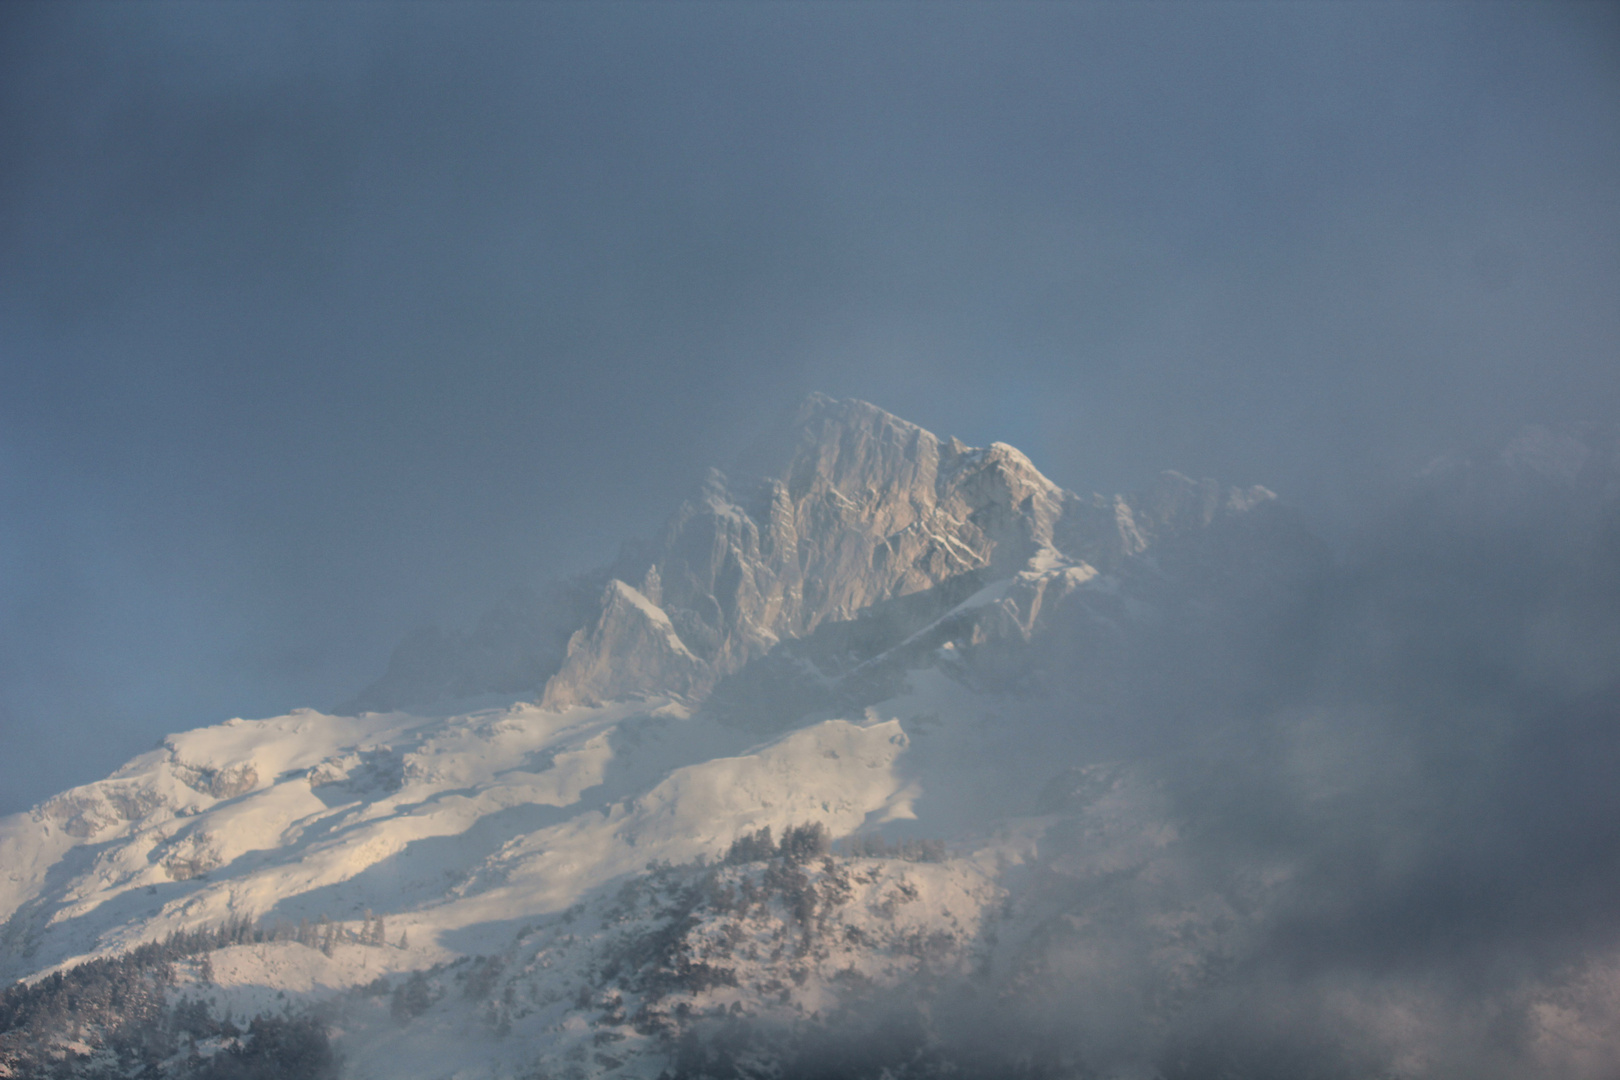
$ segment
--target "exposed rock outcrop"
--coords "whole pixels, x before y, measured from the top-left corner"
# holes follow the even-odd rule
[[[665,693],[688,694],[704,682],[708,668],[691,653],[675,631],[667,614],[641,592],[617,579],[611,579],[603,592],[601,612],[593,625],[572,634],[561,669],[548,683],[541,703],[548,707],[564,707],[575,704],[594,704],[657,689]]]
[[[951,582],[1008,580],[1032,568],[1048,573],[1070,567],[1087,580],[1097,571],[1114,572],[1151,551],[1172,549],[1273,499],[1264,488],[1234,489],[1168,472],[1141,496],[1080,496],[1057,487],[1018,450],[1001,442],[977,449],[936,435],[867,403],[812,394],[780,428],[752,447],[731,475],[711,469],[698,491],[675,511],[653,543],[630,548],[606,570],[555,588],[543,599],[513,600],[465,637],[426,632],[400,646],[384,679],[348,704],[351,709],[392,709],[485,692],[534,693],[551,709],[658,692],[703,700],[716,685],[780,646],[899,598],[932,593]],[[1028,636],[1031,616],[1013,617],[1007,631]],[[1046,583],[1021,586],[1040,595]]]
[[[700,695],[784,642],[807,637],[825,623],[844,623],[885,602],[938,589],[971,573],[983,581],[1010,578],[1035,565],[1049,571],[1070,564],[1086,579],[1098,568],[1114,569],[1157,544],[1197,533],[1274,498],[1265,488],[1233,489],[1168,473],[1140,498],[1077,496],[1049,481],[1019,450],[1000,442],[981,449],[944,439],[869,404],[816,394],[806,398],[788,424],[752,449],[735,479],[712,469],[699,492],[674,514],[650,550],[623,558],[613,571],[621,579],[643,581],[642,595],[660,608],[700,668],[684,680],[685,692]],[[598,638],[575,635],[565,669],[548,683],[544,700],[555,707],[599,698],[600,675],[581,682],[579,670],[616,670],[611,684],[618,693],[646,692],[669,685],[635,673],[662,669],[662,660],[631,660],[615,640],[616,656],[588,656]],[[1027,637],[1029,620],[1014,618],[1009,627]]]

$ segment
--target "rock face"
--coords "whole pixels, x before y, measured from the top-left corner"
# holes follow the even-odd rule
[[[1506,447],[1434,470],[1366,550],[1337,565],[1270,494],[1166,473],[1136,496],[1078,496],[1054,486],[1011,446],[968,449],[859,402],[813,397],[730,477],[713,472],[651,543],[541,596],[516,597],[465,635],[425,634],[406,644],[356,716],[297,713],[179,733],[114,773],[0,821],[0,979],[29,978],[0,1001],[0,1076],[238,1076],[256,1047],[303,1045],[304,1061],[275,1075],[504,1080],[519,1076],[1290,1075],[1339,1044],[1354,1051],[1321,1076],[1405,1076],[1435,1048],[1492,1044],[1479,1018],[1523,1032],[1523,1061],[1495,1072],[1447,1062],[1446,1075],[1612,1077],[1620,1038],[1620,945],[1603,936],[1593,966],[1518,986],[1453,1020],[1462,970],[1441,968],[1428,997],[1380,959],[1313,1005],[1321,943],[1386,916],[1391,896],[1432,894],[1432,866],[1484,896],[1498,882],[1564,916],[1610,881],[1580,864],[1539,895],[1545,850],[1603,851],[1615,752],[1607,726],[1620,668],[1620,538],[1613,431],[1532,429]],[[1509,920],[1478,956],[1527,947],[1526,921]],[[1297,1057],[1275,1058],[1278,1017],[1306,1026]],[[1078,1071],[1047,1073],[1025,1050],[1043,1045]],[[1298,956],[1306,941],[1306,982],[1273,982]],[[1389,875],[1360,870],[1388,851]],[[1560,917],[1553,956],[1569,958]]]
[[[753,467],[732,479],[712,469],[699,492],[674,514],[649,552],[624,558],[611,569],[617,579],[642,583],[637,593],[662,610],[697,667],[681,673],[682,692],[699,697],[784,642],[807,637],[825,623],[842,623],[890,600],[926,593],[973,574],[984,580],[1008,578],[1032,566],[1116,567],[1156,544],[1195,532],[1273,499],[1264,488],[1222,490],[1214,481],[1195,482],[1170,472],[1142,497],[1082,498],[1050,482],[1019,450],[1000,442],[981,449],[939,437],[867,403],[818,395],[807,397],[787,426],[744,456]],[[570,641],[568,660],[546,686],[544,701],[555,708],[599,698],[602,675],[583,678],[578,672],[614,670],[612,691],[627,695],[666,689],[664,660],[628,656],[622,640],[593,632]]]
[[[676,633],[668,615],[641,592],[617,579],[610,579],[603,593],[600,613],[593,625],[572,634],[560,671],[548,681],[542,702],[546,707],[600,703],[643,692],[652,687],[665,687],[677,696],[687,694],[705,675],[705,666],[688,649]]]
[[[967,572],[991,567],[1010,575],[1052,542],[1052,525],[1062,513],[1064,494],[1013,448],[1000,444],[978,451],[936,437],[867,403],[813,396],[804,403],[786,433],[749,456],[765,466],[764,474],[732,480],[713,470],[698,495],[675,512],[649,555],[614,568],[645,583],[643,592],[664,608],[684,644],[706,667],[694,689],[704,689],[786,639],[802,637],[827,620],[848,620],[877,602],[927,590]],[[570,700],[555,678],[546,699],[559,704]]]
[[[1018,450],[1001,442],[979,449],[940,437],[867,403],[812,394],[785,425],[752,448],[731,476],[711,469],[696,493],[676,510],[653,543],[631,548],[606,569],[552,589],[544,598],[515,599],[464,637],[425,632],[400,646],[385,678],[348,704],[349,711],[394,709],[489,692],[534,693],[553,710],[654,693],[702,701],[723,681],[784,644],[811,636],[824,624],[850,622],[878,605],[964,583],[1007,579],[1031,568],[1112,572],[1154,549],[1172,557],[1177,546],[1273,500],[1265,488],[1231,489],[1168,472],[1140,496],[1080,496],[1056,486]]]

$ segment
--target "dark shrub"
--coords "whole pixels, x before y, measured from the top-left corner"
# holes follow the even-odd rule
[[[801,864],[828,853],[830,849],[830,837],[824,825],[818,821],[786,829],[778,849],[782,858],[791,864]]]
[[[245,1038],[207,1061],[193,1076],[197,1080],[336,1080],[341,1062],[331,1046],[325,1025],[313,1017],[261,1017],[252,1020]]]
[[[745,834],[740,836],[732,843],[725,856],[725,863],[736,864],[764,861],[773,857],[777,852],[770,827],[766,826],[752,834]]]

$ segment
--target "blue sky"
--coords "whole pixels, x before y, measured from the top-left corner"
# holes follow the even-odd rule
[[[1331,525],[1436,453],[1535,421],[1614,417],[1620,402],[1620,17],[1601,4],[141,5],[7,4],[0,22],[0,812],[98,776],[172,729],[338,701],[378,674],[392,645],[416,624],[465,621],[505,589],[599,563],[624,538],[649,533],[709,464],[724,463],[807,390],[866,398],[948,436],[1019,444],[1057,481],[1077,489],[1129,489],[1163,468],[1271,486]]]

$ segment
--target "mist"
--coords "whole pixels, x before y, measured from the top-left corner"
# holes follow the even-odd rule
[[[1503,447],[1533,424],[1613,457],[1620,370],[1620,16],[1613,5],[704,4],[390,5],[12,3],[0,11],[0,814],[102,776],[170,731],[346,701],[382,674],[396,644],[425,625],[464,629],[505,595],[610,562],[622,543],[650,536],[711,465],[728,465],[811,390],[862,399],[969,445],[1015,444],[1054,482],[1081,493],[1142,490],[1164,469],[1280,493],[1261,566],[1211,582],[1119,663],[1077,622],[1030,659],[1022,724],[1148,774],[1181,838],[1157,898],[1109,893],[1108,934],[1055,939],[1042,993],[1006,1007],[972,997],[893,999],[895,1044],[812,1045],[805,1070],[946,1031],[959,1058],[992,1074],[1365,1075],[1432,1064],[1436,1075],[1512,1075],[1535,1057],[1526,1015],[1598,1016],[1620,998],[1612,897],[1619,883],[1620,531],[1610,494],[1500,475]],[[1147,1029],[1128,1003],[1155,996],[1164,898],[1230,907],[1245,929],[1188,947],[1213,966],[1172,1027]],[[996,1057],[1010,1029],[1030,1054]]]
[[[1620,922],[1610,901],[1620,883],[1620,798],[1611,782],[1620,757],[1620,437],[1614,426],[1532,430],[1511,443],[1456,457],[1410,484],[1335,551],[1305,528],[1308,516],[1285,504],[1232,521],[1184,550],[1163,544],[1143,578],[1171,577],[1159,611],[1122,634],[1085,605],[1052,617],[1036,649],[977,652],[961,677],[969,687],[1000,692],[996,739],[1040,762],[1019,772],[1025,813],[1053,814],[1032,867],[1005,872],[1010,892],[984,962],[967,980],[924,974],[800,1027],[723,1018],[688,1040],[681,1075],[722,1075],[765,1054],[790,1076],[1155,1077],[1613,1077],[1620,991]],[[920,804],[918,829],[940,828],[940,805],[973,801],[972,770],[1004,783],[1005,766],[982,759]],[[1593,448],[1578,479],[1549,468],[1550,449]]]
[[[463,624],[505,590],[594,564],[624,538],[648,533],[709,464],[725,463],[806,390],[863,397],[947,435],[1017,444],[1059,482],[1079,490],[1125,490],[1164,468],[1270,486],[1337,526],[1438,452],[1532,422],[1613,415],[1617,28],[1608,6],[1067,6],[372,6],[12,4],[6,10],[0,87],[1,490],[4,494],[3,804],[12,810],[107,769],[170,729],[340,700],[375,676],[399,637],[422,623]]]

